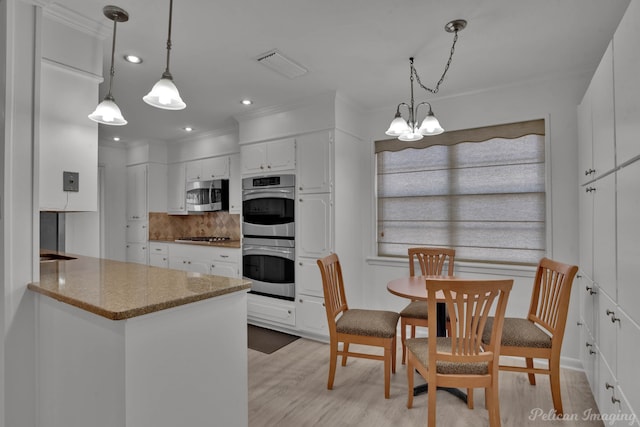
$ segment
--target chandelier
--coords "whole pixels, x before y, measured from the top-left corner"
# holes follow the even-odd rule
[[[427,102],[421,102],[415,106],[414,101],[414,77],[420,87],[431,93],[436,94],[448,71],[453,57],[458,36],[458,32],[464,29],[467,25],[467,21],[460,19],[449,22],[445,26],[445,32],[454,33],[453,42],[450,51],[450,55],[442,75],[434,88],[432,89],[423,85],[417,72],[414,66],[414,57],[409,58],[410,66],[410,104],[403,102],[398,104],[395,116],[388,129],[385,133],[390,136],[396,137],[402,141],[416,141],[421,139],[425,136],[442,134],[444,130],[433,113],[431,104]],[[423,105],[429,107],[423,122],[418,126],[418,109]],[[400,112],[400,106],[405,106],[408,111],[408,120],[404,119]]]

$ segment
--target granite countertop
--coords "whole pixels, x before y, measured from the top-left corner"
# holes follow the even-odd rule
[[[40,281],[27,286],[31,290],[112,320],[122,320],[226,294],[250,289],[250,281],[233,278],[180,271],[144,265],[76,255],[59,252],[52,253],[69,256],[76,259],[40,262]]]
[[[194,245],[203,246],[217,247],[234,248],[241,248],[241,240],[237,240],[219,241],[211,242],[189,241],[191,242],[184,241],[180,241],[165,239],[150,239],[149,242],[169,243],[176,244]]]

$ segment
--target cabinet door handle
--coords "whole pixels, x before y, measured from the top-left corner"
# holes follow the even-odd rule
[[[227,255],[221,254],[220,257],[223,258],[229,258],[229,255]]]
[[[605,389],[610,390],[608,389],[613,389],[616,387],[612,385],[607,382],[605,382]]]
[[[611,402],[614,404],[618,404],[620,403],[620,399],[619,399],[614,396],[611,397]]]
[[[592,187],[588,187],[584,190],[588,193],[597,191],[596,190],[596,188]]]
[[[595,291],[593,287],[587,286],[585,288],[587,292],[589,292],[590,295],[593,295],[597,293],[597,291]]]

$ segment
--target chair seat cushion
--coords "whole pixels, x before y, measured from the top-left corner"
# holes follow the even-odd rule
[[[398,313],[390,311],[359,309],[349,309],[343,313],[336,323],[336,329],[338,333],[385,338],[393,338],[396,334],[396,330],[399,317]]]
[[[461,363],[445,361],[436,361],[436,370],[438,374],[463,375],[483,375],[488,374],[488,362],[483,362]],[[428,352],[428,343],[429,338],[414,338],[406,340],[406,346],[409,352],[413,353],[424,366],[428,367],[429,361]],[[438,352],[447,353],[451,352],[451,337],[436,337],[436,347]]]
[[[545,348],[551,348],[551,337],[531,321],[523,318],[504,318],[501,346],[522,347]],[[483,342],[488,343],[490,339],[493,322],[493,317],[488,317],[483,334]]]
[[[420,319],[428,319],[428,305],[426,301],[414,301],[409,304],[400,312],[400,316],[402,317]]]

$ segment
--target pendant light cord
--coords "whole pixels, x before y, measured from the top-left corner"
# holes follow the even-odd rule
[[[166,68],[164,74],[163,72],[163,77],[172,78],[169,68],[170,62],[170,52],[172,45],[171,41],[172,19],[173,0],[170,0],[169,17],[168,33],[167,44],[167,49]]]
[[[107,97],[112,98],[111,91],[112,93],[112,86],[113,78],[115,74],[114,62],[115,52],[116,37],[117,19],[113,18],[114,23],[113,34],[112,44],[111,61],[110,73],[109,84],[109,88]]]

